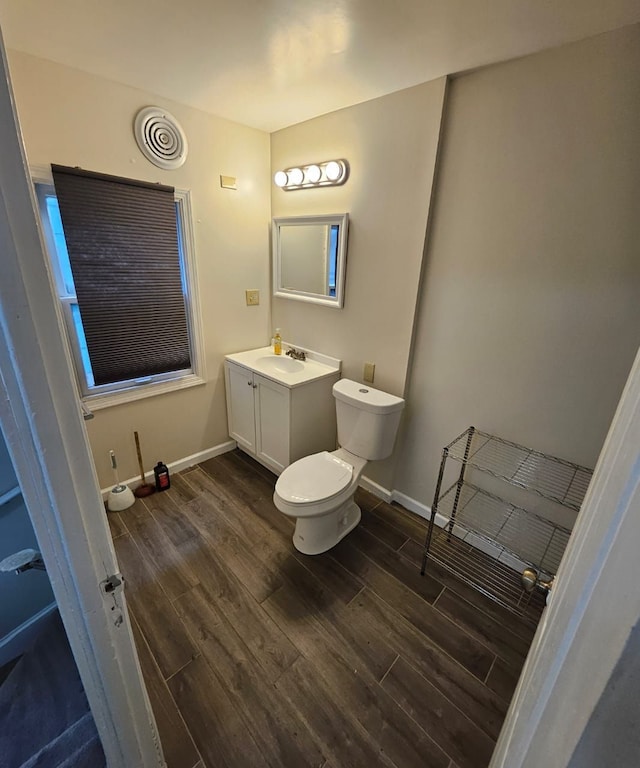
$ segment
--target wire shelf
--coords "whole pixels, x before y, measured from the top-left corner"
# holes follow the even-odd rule
[[[454,483],[442,496],[438,502],[438,512],[450,521],[454,517],[455,526],[483,537],[489,546],[499,550],[495,556],[508,552],[515,558],[549,575],[555,574],[569,539],[571,531],[514,505],[472,484],[462,483],[457,508],[454,513],[455,497],[459,483]]]
[[[446,447],[448,457],[476,468],[510,484],[533,492],[542,497],[578,511],[588,488],[592,474],[592,470],[574,463],[538,452],[470,427]],[[471,436],[468,452],[466,447]]]
[[[487,489],[478,487],[464,475],[468,467],[575,511],[579,510],[592,476],[591,469],[539,452],[470,427],[443,449],[421,569],[423,575],[430,556],[460,578],[507,608],[536,622],[544,605],[544,598],[539,590],[524,592],[520,572],[533,568],[539,584],[552,578],[557,571],[571,534],[571,530],[519,505],[534,502],[532,497],[518,493],[518,504],[499,497]],[[440,493],[448,459],[452,459],[461,465],[458,479],[446,491]],[[434,530],[436,517],[445,530]]]
[[[461,580],[486,596],[524,619],[532,626],[536,627],[546,603],[544,594],[537,590],[529,593],[523,590],[519,574],[508,566],[455,537],[447,535],[446,531],[439,531],[433,538],[430,550],[430,558]]]

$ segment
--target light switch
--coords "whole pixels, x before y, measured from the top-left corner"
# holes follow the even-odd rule
[[[363,381],[369,383],[374,383],[375,367],[375,363],[365,363],[364,366]]]
[[[260,304],[259,297],[259,290],[255,289],[245,290],[246,300],[246,306],[256,306]]]
[[[220,184],[222,188],[237,190],[237,182],[236,177],[228,176],[224,175],[220,175]]]

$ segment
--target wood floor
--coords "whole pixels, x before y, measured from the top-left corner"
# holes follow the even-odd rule
[[[131,509],[108,515],[126,590],[138,651],[169,768],[304,768],[361,768],[372,766],[412,768],[483,768],[487,766],[534,631],[532,627],[436,567],[421,578],[419,565],[426,528],[423,520],[360,489],[356,498],[363,511],[362,523],[329,553],[312,558],[299,554],[292,546],[293,522],[277,511],[271,500],[276,477],[238,450],[210,460],[172,478],[171,490],[137,501]]]

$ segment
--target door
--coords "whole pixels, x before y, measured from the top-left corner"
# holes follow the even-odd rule
[[[290,392],[287,388],[261,376],[254,374],[255,387],[256,438],[256,452],[259,459],[273,469],[279,475],[289,463],[290,451]]]
[[[0,251],[2,255],[2,278],[0,282],[0,422],[39,545],[110,768],[150,767],[164,765],[154,722],[135,649],[124,596],[119,588],[106,592],[107,579],[118,571],[72,374],[69,352],[61,332],[61,319],[53,293],[37,221],[35,206],[13,101],[4,47],[0,38]]]
[[[227,393],[228,428],[230,436],[236,440],[240,446],[254,454],[256,450],[256,439],[254,393],[254,378],[252,372],[242,367],[226,361],[225,365]]]

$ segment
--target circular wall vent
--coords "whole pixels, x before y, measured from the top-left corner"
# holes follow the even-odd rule
[[[175,118],[165,110],[155,107],[147,107],[142,109],[137,113],[134,125],[134,134],[141,152],[156,166],[169,170],[178,168],[185,162],[188,149],[186,136]]]

